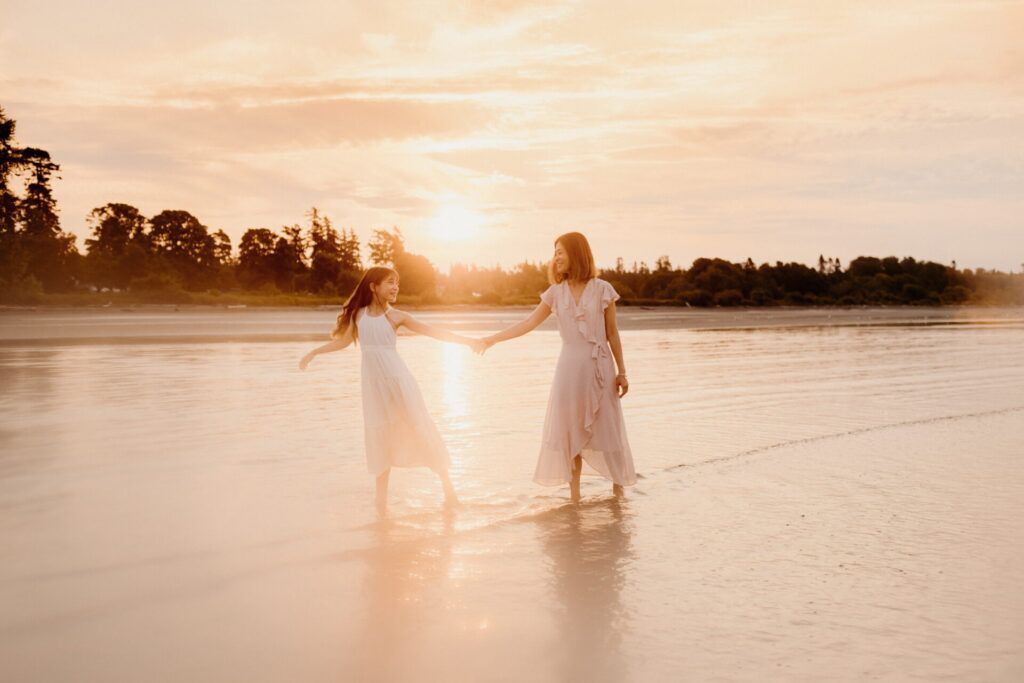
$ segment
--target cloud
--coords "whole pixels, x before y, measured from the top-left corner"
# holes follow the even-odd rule
[[[296,220],[314,202],[356,228],[401,223],[415,244],[441,196],[456,195],[475,209],[495,214],[487,253],[520,260],[559,229],[586,226],[610,251],[651,260],[661,253],[695,255],[698,248],[744,258],[795,258],[784,249],[821,248],[846,258],[882,244],[875,224],[928,250],[935,240],[921,237],[926,224],[948,239],[964,221],[973,223],[995,266],[1024,242],[1014,235],[1024,171],[1024,47],[1013,30],[1024,21],[1024,2],[914,0],[810,3],[795,0],[758,5],[707,0],[621,4],[526,1],[328,4],[301,14],[278,4],[185,1],[183,8],[134,6],[122,16],[105,0],[86,8],[58,0],[44,11],[23,2],[16,7],[17,34],[6,32],[0,45],[0,92],[24,142],[49,149],[65,167],[69,214],[133,193],[162,208],[161,198],[239,230],[250,220],[272,225]]]
[[[330,99],[258,106],[221,105],[204,107],[134,106],[82,107],[64,112],[51,108],[39,108],[26,103],[16,103],[10,115],[18,119],[22,112],[46,118],[58,136],[95,142],[100,141],[107,152],[123,148],[133,150],[179,150],[185,156],[197,150],[251,152],[281,149],[323,148],[342,144],[361,145],[420,137],[441,137],[466,133],[485,125],[493,114],[473,103],[433,103],[404,100],[370,99]]]

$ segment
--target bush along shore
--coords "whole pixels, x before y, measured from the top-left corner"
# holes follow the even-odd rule
[[[602,269],[599,276],[611,282],[622,297],[619,305],[713,307],[807,306],[930,306],[947,305],[1024,306],[1024,275],[983,270],[962,270],[912,259],[858,257],[845,271],[837,267],[823,271],[795,263],[754,266],[717,259],[697,259],[689,269],[663,267],[649,270],[643,263],[631,268]],[[267,307],[337,306],[349,292],[359,273],[354,270],[314,292],[269,281],[252,290],[236,286],[223,289],[189,287],[173,276],[147,277],[124,286],[82,285],[52,292],[33,279],[3,290],[0,301],[9,306],[118,306],[156,304]],[[547,285],[544,268],[527,262],[509,270],[456,266],[446,275],[433,272],[430,286],[408,290],[409,279],[399,265],[404,290],[398,304],[417,307],[464,305],[503,306],[531,306]],[[310,274],[301,272],[290,281],[300,284]]]

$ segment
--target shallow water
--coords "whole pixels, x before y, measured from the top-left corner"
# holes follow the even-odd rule
[[[1012,680],[1024,670],[1021,555],[1024,419],[1024,323],[1015,316],[960,315],[955,325],[834,326],[823,320],[786,327],[718,325],[689,330],[638,314],[623,336],[632,389],[623,406],[641,482],[616,502],[599,479],[584,480],[584,504],[566,506],[567,492],[530,483],[559,340],[549,329],[497,347],[483,357],[420,337],[398,342],[450,449],[462,508],[443,512],[437,482],[427,470],[393,472],[391,520],[376,522],[363,456],[357,351],[319,357],[305,374],[295,368],[307,341],[261,341],[264,329],[286,329],[292,313],[267,312],[232,342],[205,341],[185,326],[139,344],[130,313],[75,319],[102,333],[73,344],[8,334],[0,350],[0,506],[2,510],[0,662],[20,680],[339,680],[665,680],[683,675],[702,680],[759,680],[779,672],[796,679],[950,675],[957,680]],[[462,312],[431,317],[469,329],[492,328],[502,320],[493,314]]]

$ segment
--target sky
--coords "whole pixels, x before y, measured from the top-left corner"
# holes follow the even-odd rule
[[[246,228],[300,224],[315,205],[339,227],[353,228],[365,243],[375,228],[401,227],[410,250],[424,254],[443,270],[455,262],[505,266],[548,259],[556,235],[575,229],[589,236],[599,264],[654,260],[662,254],[684,267],[699,257],[816,262],[820,253],[847,262],[858,255],[903,256],[1020,272],[1024,264],[1024,0],[970,0],[522,2],[516,0],[303,2],[181,0],[171,3],[0,0],[0,105],[17,123],[18,143],[47,149],[63,169],[55,188],[64,229],[86,238],[88,211],[109,202],[131,203],[149,217],[165,209],[184,209],[237,242]]]

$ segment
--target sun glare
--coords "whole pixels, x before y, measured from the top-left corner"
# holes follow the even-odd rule
[[[463,206],[454,204],[447,204],[440,207],[431,222],[431,232],[439,240],[450,242],[463,241],[478,235],[486,220],[484,216]]]

